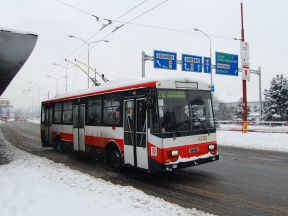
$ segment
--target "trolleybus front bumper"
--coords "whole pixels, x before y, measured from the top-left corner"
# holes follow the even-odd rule
[[[218,154],[205,158],[200,158],[192,161],[184,162],[180,162],[176,164],[169,165],[164,165],[164,171],[171,171],[175,169],[184,168],[185,168],[198,165],[207,163],[212,162],[219,160],[219,156]]]

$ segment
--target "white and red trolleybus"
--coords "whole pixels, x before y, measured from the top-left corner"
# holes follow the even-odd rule
[[[204,83],[187,79],[171,80],[154,80],[143,79],[136,81],[112,82],[85,90],[70,93],[42,102],[41,127],[41,136],[43,147],[55,147],[58,151],[69,150],[81,152],[107,160],[112,167],[117,168],[124,166],[131,166],[151,172],[171,171],[171,170],[215,161],[219,159],[216,138],[216,134],[210,90],[210,86]]]

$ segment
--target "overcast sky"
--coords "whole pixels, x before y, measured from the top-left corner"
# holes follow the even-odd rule
[[[1,0],[0,13],[0,27],[34,32],[40,36],[31,56],[2,96],[10,99],[15,108],[32,105],[33,95],[24,89],[34,88],[35,104],[37,100],[39,86],[40,100],[46,99],[49,91],[51,96],[55,95],[56,85],[55,79],[58,79],[59,93],[65,93],[65,71],[60,67],[55,67],[51,63],[59,63],[66,67],[65,58],[72,59],[76,58],[87,63],[87,46],[77,39],[69,38],[68,35],[74,35],[86,40],[91,37],[90,41],[101,40],[120,24],[116,23],[99,32],[103,23],[97,21],[90,14],[110,19],[116,18],[144,0],[62,0],[88,13],[87,14],[73,9],[53,0]],[[126,25],[106,38],[110,42],[91,45],[90,56],[90,65],[97,68],[100,73],[104,73],[110,80],[137,78],[141,77],[141,52],[144,51],[152,56],[153,50],[161,50],[177,52],[179,59],[182,53],[209,56],[209,40],[201,34],[168,31],[132,25]],[[240,0],[168,0],[167,2],[133,22],[144,24],[191,31],[197,27],[211,36],[212,40],[213,60],[216,51],[236,54],[240,54],[240,47],[239,42],[231,39],[235,37],[240,38]],[[261,66],[263,75],[263,89],[268,88],[271,80],[277,74],[282,74],[288,75],[287,65],[288,33],[287,23],[288,17],[288,1],[244,0],[244,12],[245,38],[250,44],[250,65],[254,70]],[[213,73],[216,93],[222,97],[231,96],[240,97],[242,93],[242,86],[241,77],[229,77]],[[182,72],[179,64],[178,71],[166,71],[153,68],[153,62],[146,62],[146,71],[147,77],[187,77],[210,81],[210,75],[204,74]],[[87,88],[87,78],[85,74],[77,69],[71,67],[68,71],[68,91]],[[153,7],[164,0],[148,0],[139,7],[121,18],[119,21],[128,21]],[[258,99],[258,75],[252,75],[251,80],[248,84],[248,101]],[[46,76],[53,76],[53,79]]]

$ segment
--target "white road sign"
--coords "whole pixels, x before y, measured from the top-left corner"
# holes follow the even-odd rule
[[[250,66],[249,62],[242,61],[242,78],[243,80],[247,80],[250,81]]]
[[[249,46],[248,42],[246,42],[240,41],[240,45],[241,59],[243,61],[249,62]]]

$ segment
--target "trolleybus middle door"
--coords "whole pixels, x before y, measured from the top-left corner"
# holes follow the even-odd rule
[[[51,107],[49,107],[48,123],[48,142],[51,147],[52,145],[52,126],[53,112],[53,108]]]
[[[148,169],[148,163],[147,140],[147,123],[146,110],[144,105],[144,101],[143,97],[138,99],[132,99],[124,101],[124,159],[125,163],[139,168]]]
[[[85,151],[85,104],[81,104],[79,105],[74,105],[73,108],[73,149],[77,151]]]

